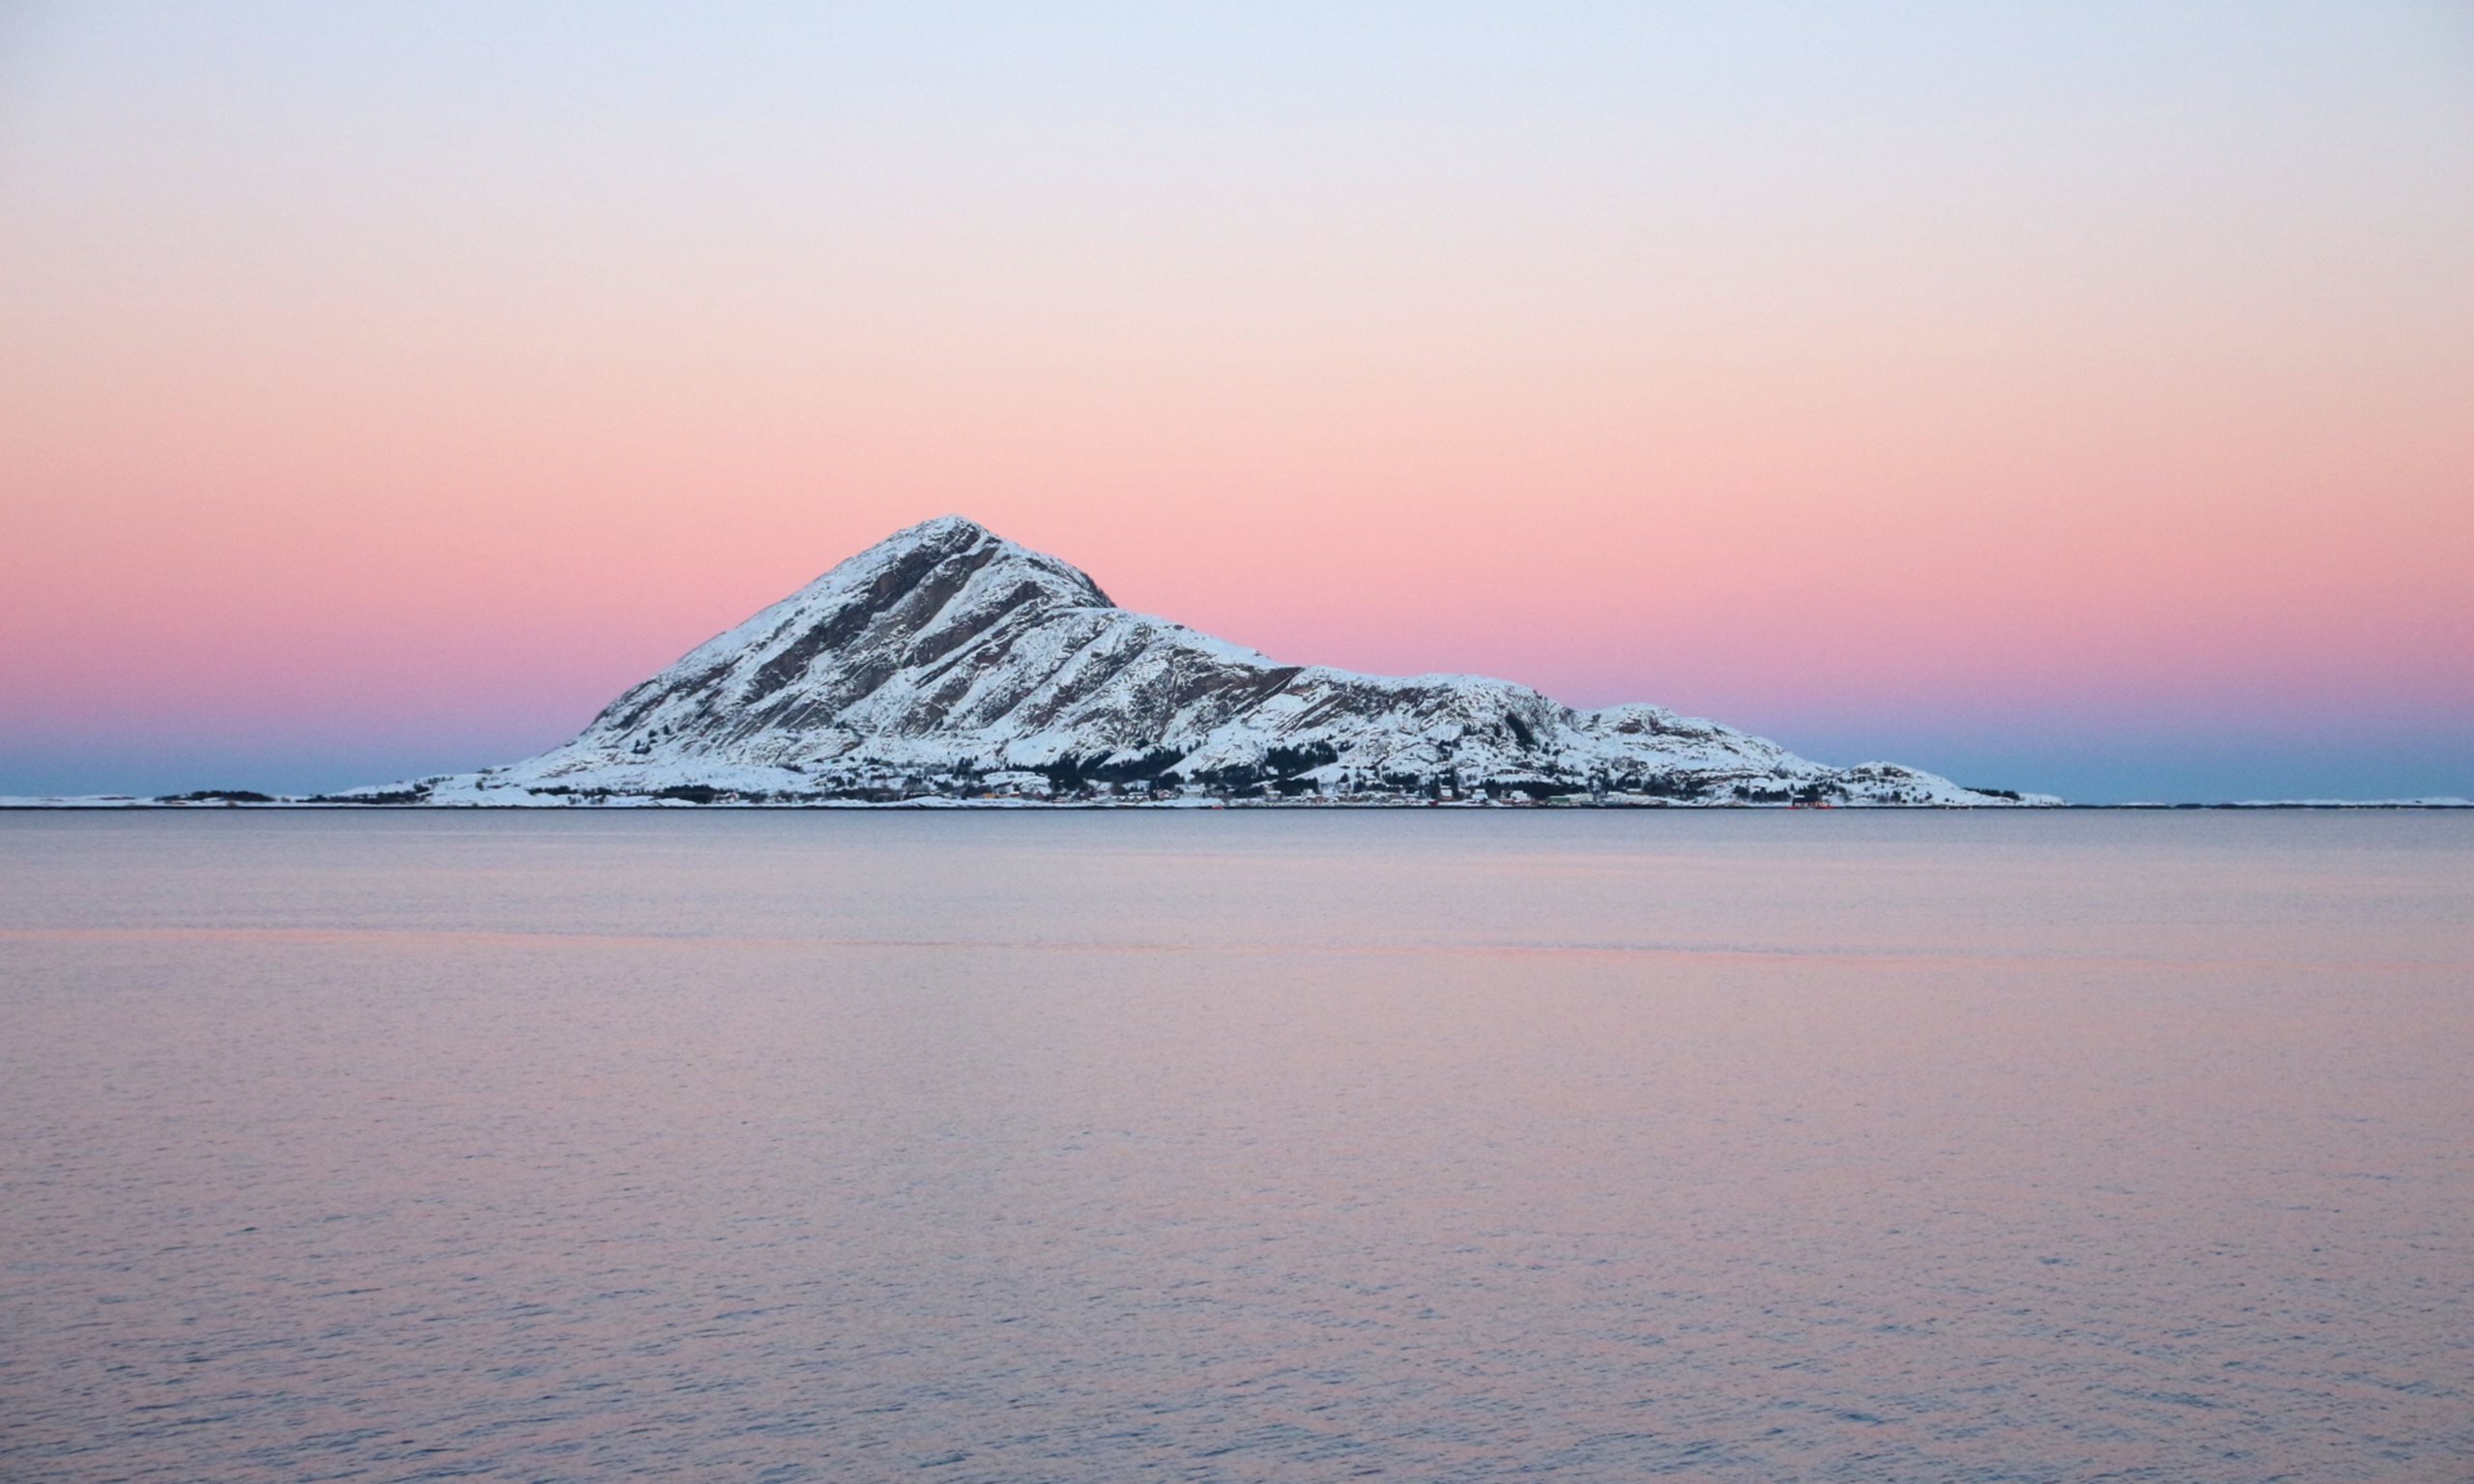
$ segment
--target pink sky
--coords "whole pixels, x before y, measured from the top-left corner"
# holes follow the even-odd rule
[[[0,499],[1,790],[78,782],[77,756],[249,758],[349,783],[355,754],[469,767],[560,740],[620,688],[902,524],[954,510],[1081,565],[1118,599],[1302,662],[1507,674],[1579,704],[1648,699],[1844,751],[1875,724],[1920,766],[2037,766],[2073,737],[2324,735],[2343,714],[2402,748],[2350,787],[2296,765],[2291,791],[2474,791],[2474,774],[2434,764],[2474,729],[2474,46],[2409,6],[2331,43],[2289,15],[2195,77],[2127,12],[2113,42],[1979,36],[1980,83],[1918,97],[1726,33],[1689,39],[1724,75],[1671,91],[1550,36],[1488,72],[1484,34],[1387,70],[1300,35],[1060,41],[1016,74],[994,42],[891,26],[826,39],[616,34],[554,78],[551,28],[405,57],[344,21],[291,29],[262,51],[161,18],[0,29],[20,96],[0,120]],[[1982,781],[2143,791],[2134,769]]]

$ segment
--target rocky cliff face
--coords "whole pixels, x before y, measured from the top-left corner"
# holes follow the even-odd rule
[[[2024,802],[1887,763],[1828,768],[1740,731],[1641,704],[1580,712],[1510,682],[1466,676],[1377,677],[1285,664],[1164,619],[1124,611],[1074,567],[950,516],[899,531],[621,696],[571,743],[519,764],[398,788],[436,803],[543,804],[656,799],[782,802],[1010,798],[1241,798],[1378,802],[1483,798],[1581,803],[2003,805]]]

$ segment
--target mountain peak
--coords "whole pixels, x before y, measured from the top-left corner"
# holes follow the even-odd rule
[[[1009,540],[967,517],[949,513],[904,528],[820,578],[807,591],[813,592],[865,572],[879,602],[943,577],[986,571],[1034,585],[1050,601],[1072,607],[1113,608],[1113,602],[1085,573],[1066,562]]]
[[[916,523],[891,534],[880,545],[898,543],[908,545],[958,540],[999,539],[984,526],[960,514],[946,514]]]

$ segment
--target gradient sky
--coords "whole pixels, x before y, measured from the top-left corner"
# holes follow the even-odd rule
[[[1579,705],[1644,699],[1747,727],[1829,762],[1887,756],[1960,778],[2091,799],[2474,793],[2474,5],[2426,3],[994,5],[0,4],[0,792],[336,785],[507,760],[561,741],[620,689],[897,527],[953,510],[1083,566],[1118,600],[1305,663],[1505,674]]]

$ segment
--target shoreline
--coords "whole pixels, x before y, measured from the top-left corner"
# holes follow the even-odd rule
[[[666,798],[605,799],[580,803],[362,802],[292,798],[249,799],[138,798],[104,795],[65,797],[0,797],[0,813],[177,811],[417,812],[561,813],[625,810],[775,812],[851,811],[877,812],[1204,812],[1227,810],[1315,812],[1450,810],[1469,811],[1698,812],[1721,811],[1916,813],[1957,813],[2397,812],[2440,813],[2474,810],[2474,799],[2337,801],[2333,800],[2018,805],[1853,803],[1824,805],[1734,801],[1715,803],[1467,800],[1041,800],[1024,798],[762,801],[717,800],[703,803]]]

